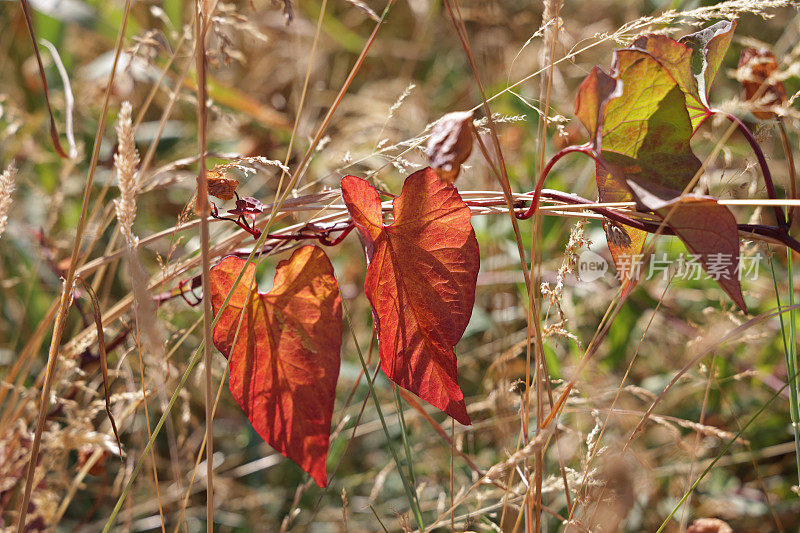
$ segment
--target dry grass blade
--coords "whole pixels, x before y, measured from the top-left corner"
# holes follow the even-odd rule
[[[777,310],[772,310],[761,314],[751,319],[728,332],[719,339],[711,343],[702,350],[680,369],[653,402],[632,432],[624,446],[623,451],[627,450],[630,445],[642,428],[657,406],[666,394],[678,381],[686,372],[719,346],[739,337],[747,330],[759,324],[795,309],[800,309],[800,303],[792,306],[785,306]]]
[[[49,91],[43,64],[38,48],[38,45],[30,12],[30,7],[27,0],[20,0],[24,15],[26,24],[33,47],[37,62],[50,121],[50,134],[54,148],[60,157],[65,158],[69,157],[61,145],[50,100]]]
[[[65,120],[65,133],[69,149],[69,157],[75,160],[78,156],[78,151],[75,143],[73,123],[74,98],[70,81],[69,76],[56,47],[44,38],[39,41],[47,48],[51,55],[55,64],[63,85],[64,90],[65,110],[66,117]]]
[[[364,2],[360,0],[345,0],[349,3],[357,8],[365,14],[371,19],[376,22],[380,22],[380,17]]]
[[[117,427],[111,410],[108,373],[108,368],[105,337],[102,324],[102,316],[99,302],[95,293],[90,284],[80,277],[76,277],[76,281],[80,283],[86,291],[91,301],[94,320],[97,333],[97,338],[103,381],[105,408],[108,417],[120,452],[120,460],[124,460],[123,448],[121,444]]]

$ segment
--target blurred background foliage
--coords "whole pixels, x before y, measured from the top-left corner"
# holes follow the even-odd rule
[[[588,452],[600,450],[580,497],[587,509],[570,531],[592,526],[594,504],[619,509],[620,530],[654,531],[704,466],[785,381],[784,344],[777,320],[757,324],[735,341],[716,347],[667,394],[620,464],[612,460],[656,395],[699,350],[748,320],[711,280],[663,280],[660,276],[642,282],[617,316],[596,357],[582,373],[559,425],[559,441],[546,454],[544,504],[557,513],[567,514],[558,463],[566,464],[573,491],[582,477]],[[15,161],[19,171],[9,225],[0,241],[0,372],[5,390],[0,411],[0,527],[13,525],[52,327],[52,309],[71,250],[92,148],[124,11],[121,1],[30,0],[37,37],[56,46],[74,92],[75,160],[61,160],[52,147],[38,68],[19,2],[0,1],[0,167]],[[301,0],[288,6],[256,0],[218,3],[209,35],[209,164],[256,156],[297,165],[385,5],[377,1],[327,1],[317,48],[312,50],[321,1]],[[329,466],[337,474],[326,491],[309,484],[307,475],[263,444],[225,388],[214,420],[218,530],[224,531],[359,531],[398,530],[414,522],[371,402],[353,435],[367,392],[351,337],[346,331]],[[437,1],[410,0],[394,4],[365,62],[314,154],[296,195],[337,188],[343,174],[363,176],[397,194],[406,175],[423,166],[425,127],[447,112],[472,108],[481,102],[476,82],[444,7]],[[192,4],[178,0],[136,1],[130,13],[95,177],[85,253],[89,261],[122,248],[111,202],[118,194],[113,171],[114,121],[122,100],[133,103],[138,150],[154,154],[141,183],[135,232],[142,239],[196,219],[191,207],[197,169],[196,81],[193,67]],[[539,32],[543,6],[529,1],[465,1],[458,3],[487,95],[500,95],[491,102],[514,192],[532,189],[541,149],[549,156],[565,144],[584,142],[585,134],[572,113],[575,90],[594,64],[609,65],[612,50],[634,37],[619,28],[640,17],[712,6],[712,2],[646,0],[565,2],[554,57],[588,48],[555,66],[545,146],[538,144],[541,75],[545,47]],[[131,313],[126,309],[107,326],[114,410],[126,455],[120,462],[105,414],[96,344],[80,345],[92,320],[88,300],[77,298],[67,323],[34,498],[32,529],[99,531],[148,439]],[[474,217],[482,261],[473,318],[458,348],[459,378],[475,425],[454,428],[456,445],[483,470],[505,459],[518,446],[520,397],[508,391],[511,383],[524,375],[527,296],[508,216]],[[800,509],[788,402],[785,392],[723,457],[670,527],[709,515],[727,520],[737,531],[796,530]],[[183,390],[155,449],[159,494],[168,527],[198,532],[206,525],[203,478],[190,482],[205,428],[201,364]],[[784,197],[789,189],[786,160],[774,122],[756,122],[740,101],[738,84],[730,75],[744,46],[759,42],[776,52],[789,95],[798,93],[800,16],[793,6],[743,14],[713,93],[713,101],[747,119],[758,134]],[[570,273],[564,280],[558,308],[545,304],[543,324],[553,326],[544,346],[555,395],[571,376],[618,288],[612,274],[588,284]],[[151,427],[156,422],[202,336],[199,308],[173,297],[159,305],[157,320],[166,349],[143,353]],[[450,506],[450,448],[413,409],[405,417],[423,513],[430,523]],[[513,502],[502,512],[503,491],[487,484],[468,492],[477,475],[456,456],[452,474],[455,493],[466,496],[456,510],[455,530],[512,531],[518,508]],[[378,351],[371,349],[371,314],[362,290],[366,265],[355,234],[330,252],[361,348],[376,364]],[[734,135],[708,169],[706,186],[719,197],[764,197],[763,187],[747,144]],[[752,316],[767,311],[788,298],[790,271],[784,251],[758,243],[743,243],[743,256],[760,258],[758,275],[742,285]],[[153,294],[169,292],[199,269],[177,267],[198,254],[197,229],[178,230],[141,246],[140,260],[150,276],[177,269]],[[161,528],[152,465],[146,464],[114,528],[141,531]],[[543,217],[535,244],[542,280],[554,287],[575,218]],[[131,275],[119,257],[89,275],[105,312],[131,296]],[[560,162],[546,186],[595,198],[592,160],[576,157]],[[278,166],[253,164],[254,173],[230,172],[241,181],[240,193],[272,203],[282,174]],[[65,147],[66,93],[51,53],[40,46],[56,121]],[[456,184],[463,190],[501,190],[476,148]],[[710,153],[728,125],[710,120],[693,144],[701,158]],[[391,424],[393,446],[402,443],[390,386],[381,376],[375,382]],[[582,229],[596,253],[608,258],[601,224],[591,219]],[[682,33],[706,22],[681,17],[652,24],[651,29]],[[687,251],[673,238],[659,237],[653,252],[673,258]],[[741,207],[738,220],[770,223],[770,212]],[[269,289],[278,253],[261,266],[262,290]],[[213,224],[212,244],[234,233],[232,224]],[[792,149],[798,150],[797,116],[786,118]],[[599,443],[595,439],[617,392],[616,410]],[[225,360],[215,352],[214,384],[225,380]],[[288,214],[276,227],[305,220],[311,214]],[[530,253],[531,224],[522,223],[522,241]],[[83,476],[79,471],[97,451],[96,467]],[[564,530],[560,520],[546,517],[547,531]],[[603,484],[611,489],[613,506],[598,496]],[[449,433],[450,421],[431,413]],[[302,111],[303,81],[311,68]]]

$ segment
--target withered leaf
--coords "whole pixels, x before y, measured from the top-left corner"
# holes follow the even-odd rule
[[[473,144],[472,131],[472,111],[447,113],[436,123],[429,138],[426,150],[426,154],[429,158],[431,166],[443,181],[452,185],[457,178],[462,164],[471,154]]]
[[[776,117],[772,107],[786,105],[787,95],[786,90],[782,81],[770,78],[777,72],[778,64],[774,54],[767,49],[745,48],[740,57],[737,74],[741,77],[745,100],[753,104],[752,113],[759,119],[766,120]]]
[[[236,190],[239,184],[238,180],[229,178],[221,172],[213,170],[207,171],[208,194],[217,198],[227,201],[233,199]]]

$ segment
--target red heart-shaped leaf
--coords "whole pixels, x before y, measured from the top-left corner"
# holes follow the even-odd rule
[[[365,245],[368,263],[365,290],[372,306],[382,367],[389,379],[445,412],[463,424],[470,424],[462,392],[458,384],[454,347],[463,334],[471,315],[480,260],[478,245],[470,220],[470,211],[454,187],[443,182],[432,169],[426,168],[406,178],[402,193],[393,202],[394,223],[384,226],[379,192],[365,181],[354,176],[346,176],[342,181],[343,198]]]
[[[244,272],[214,330],[213,343],[230,361],[230,390],[258,434],[274,448],[307,471],[321,488],[327,485],[326,464],[336,385],[339,371],[342,328],[340,294],[331,263],[321,248],[304,245],[277,266],[273,288],[268,294],[258,293],[254,281],[256,265],[234,256],[228,256],[211,269],[211,295],[214,314],[218,312],[240,272]]]

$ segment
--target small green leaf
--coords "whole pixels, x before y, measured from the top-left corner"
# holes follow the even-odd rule
[[[691,150],[690,141],[692,129],[683,92],[664,67],[649,53],[636,49],[624,49],[616,51],[613,71],[621,82],[623,87],[622,96],[611,100],[606,106],[602,128],[602,157],[622,168],[628,178],[643,182],[650,182],[657,186],[682,191],[692,179],[702,164]]]
[[[698,32],[685,36],[677,41],[665,35],[644,35],[634,40],[633,47],[647,52],[658,61],[675,81],[684,94],[693,132],[697,130],[704,120],[713,114],[708,99],[711,87],[730,43],[736,24],[731,21],[723,21]]]

